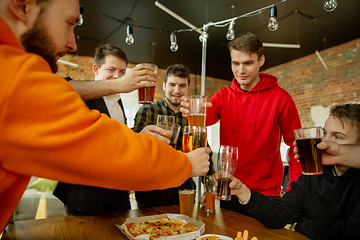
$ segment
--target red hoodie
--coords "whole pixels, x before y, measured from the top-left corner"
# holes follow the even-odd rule
[[[214,107],[207,109],[206,125],[213,125],[220,119],[220,145],[226,145],[237,146],[239,150],[239,157],[235,173],[235,177],[239,179],[252,190],[260,192],[268,196],[278,196],[281,192],[281,186],[283,178],[283,164],[281,160],[280,146],[282,137],[284,138],[284,142],[290,147],[289,153],[290,157],[289,163],[290,179],[289,183],[296,180],[301,174],[301,166],[294,157],[293,148],[294,136],[293,129],[301,127],[298,111],[292,98],[285,90],[279,87],[276,76],[260,73],[260,82],[248,92],[241,90],[235,78],[234,78],[230,87],[226,87],[217,91],[213,97],[209,100]]]

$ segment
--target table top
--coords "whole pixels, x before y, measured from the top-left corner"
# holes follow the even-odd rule
[[[77,216],[55,217],[46,219],[17,221],[8,225],[2,239],[38,239],[56,239],[60,240],[71,239],[122,239],[124,240],[128,238],[116,227],[116,224],[121,225],[128,218],[167,213],[179,213],[179,206],[168,206],[131,210],[107,213],[94,216]],[[302,234],[286,229],[270,229],[265,227],[255,219],[241,214],[217,207],[215,213],[207,214],[202,206],[195,205],[193,219],[205,223],[205,234],[217,234],[235,238],[238,231],[248,230],[249,234],[249,240],[255,236],[260,240],[284,239],[299,240],[309,239]]]

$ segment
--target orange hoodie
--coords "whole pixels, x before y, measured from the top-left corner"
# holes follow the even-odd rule
[[[20,45],[16,37],[4,20],[0,18],[0,135],[0,233],[4,228],[15,209],[26,187],[31,176],[36,176],[70,183],[126,190],[146,190],[163,189],[178,186],[191,176],[192,169],[191,164],[185,154],[154,138],[148,134],[135,133],[125,125],[118,122],[95,110],[90,111],[69,83],[52,72],[47,62],[38,55],[26,53],[20,49]]]

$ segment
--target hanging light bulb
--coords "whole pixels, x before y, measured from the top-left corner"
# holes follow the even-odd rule
[[[329,12],[333,11],[337,6],[337,1],[335,0],[325,0],[324,5],[323,5],[325,10]]]
[[[209,38],[209,36],[207,32],[209,28],[209,25],[205,24],[204,26],[203,24],[203,31],[201,35],[199,37],[200,42],[204,42],[205,41],[206,43],[208,36]],[[212,24],[212,22],[207,23],[210,24]]]
[[[235,20],[232,20],[229,25],[228,31],[226,35],[226,38],[230,41],[234,39],[235,37],[235,29],[234,31],[235,24]]]
[[[171,51],[176,52],[178,50],[178,46],[176,37],[175,33],[171,33],[170,38],[171,45],[170,48]]]
[[[127,27],[127,35],[125,41],[128,45],[132,45],[134,42],[133,31],[131,26],[129,24]]]
[[[276,17],[277,19],[277,9],[275,5],[271,7],[269,17],[270,17],[268,25],[268,29],[271,31],[274,31],[278,29],[278,23]]]
[[[204,32],[199,36],[199,38],[200,42],[207,41],[208,36],[209,37],[208,33]]]
[[[82,5],[79,6],[80,15],[79,20],[77,24],[79,26],[81,26],[83,23],[84,22],[83,17],[83,13],[84,9]]]

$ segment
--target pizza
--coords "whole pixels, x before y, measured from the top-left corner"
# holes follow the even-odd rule
[[[186,223],[180,220],[165,218],[161,218],[163,219],[158,219],[141,222],[139,224],[133,223],[124,224],[124,231],[132,238],[142,235],[146,234],[150,235],[149,240],[182,234],[192,232],[197,230],[197,227],[190,223]]]

